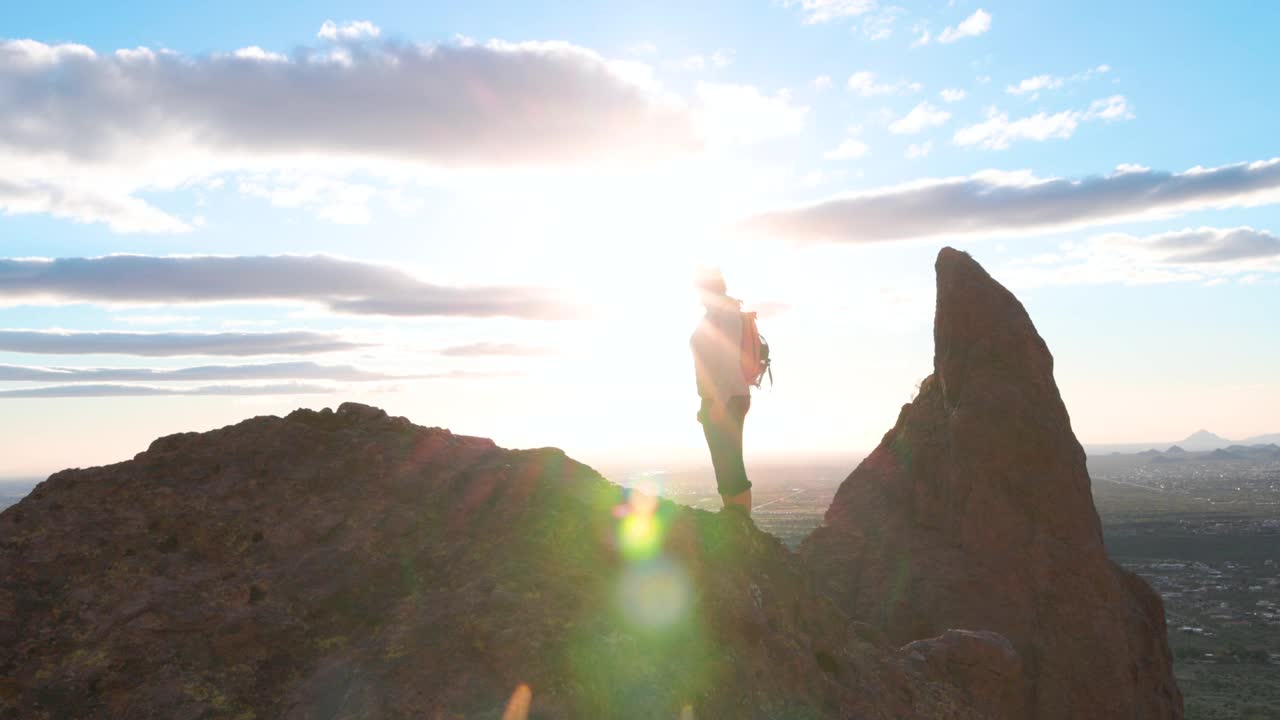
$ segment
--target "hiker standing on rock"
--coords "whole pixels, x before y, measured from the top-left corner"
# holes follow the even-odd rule
[[[711,456],[719,492],[726,508],[741,508],[749,517],[752,507],[751,483],[747,478],[743,455],[743,432],[745,416],[750,408],[750,387],[759,386],[764,373],[769,370],[768,347],[761,339],[756,326],[756,313],[742,313],[741,301],[727,296],[725,282],[719,270],[707,269],[699,271],[695,283],[706,312],[691,338],[698,393],[702,402],[696,418],[702,425]]]

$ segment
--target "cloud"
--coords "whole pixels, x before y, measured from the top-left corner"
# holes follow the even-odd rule
[[[988,171],[965,177],[930,179],[840,196],[807,205],[760,214],[744,220],[743,228],[749,232],[810,242],[866,243],[940,237],[1022,235],[1132,220],[1174,216],[1207,208],[1250,207],[1280,203],[1280,157],[1269,160],[1207,168],[1198,167],[1179,173],[1129,168],[1107,175],[1077,179],[1036,177],[1029,172],[1005,173]]]
[[[824,90],[830,88],[832,85],[832,80],[830,75],[824,74],[816,77],[810,83],[812,88],[819,90]]]
[[[1045,74],[1036,76],[1024,79],[1016,85],[1010,85],[1006,87],[1006,92],[1010,94],[1019,95],[1030,93],[1035,93],[1042,90],[1060,88],[1063,84],[1063,78],[1055,77]]]
[[[902,81],[891,84],[876,82],[876,74],[870,71],[860,71],[852,74],[847,81],[847,87],[863,97],[871,97],[885,95],[902,94],[919,91],[922,87],[919,83]]]
[[[319,218],[338,224],[367,224],[371,219],[368,205],[377,192],[376,188],[367,184],[349,182],[319,173],[286,172],[268,175],[261,173],[245,177],[240,180],[238,189],[242,194],[265,199],[274,207],[311,209]]]
[[[100,54],[85,46],[0,39],[0,212],[46,213],[83,222],[104,223],[118,232],[182,232],[192,224],[145,201],[141,193],[177,189],[225,172],[317,169],[339,175],[359,169],[391,172],[408,168],[483,167],[644,162],[697,150],[702,144],[691,108],[658,85],[645,65],[609,60],[590,50],[563,42],[412,44],[375,40],[365,26],[345,25],[331,31],[341,42],[282,55],[257,48],[200,56],[143,48]]]
[[[940,91],[939,95],[943,100],[944,102],[951,103],[957,102],[964,99],[968,93],[963,89],[954,89],[948,88]]]
[[[917,33],[916,38],[910,43],[909,48],[915,48],[920,47],[930,44],[932,37],[930,31],[924,28],[917,27],[912,30]]]
[[[685,70],[696,71],[701,71],[711,67],[718,69],[726,67],[732,63],[733,55],[732,51],[717,50],[709,56],[698,54],[692,55],[685,58],[680,62],[680,67]]]
[[[932,150],[933,146],[932,141],[927,141],[921,144],[913,144],[909,145],[904,154],[907,159],[919,159],[928,156]]]
[[[824,158],[830,160],[848,160],[861,158],[867,153],[868,147],[865,143],[853,138],[849,138],[844,140],[840,145],[824,154]]]
[[[1160,262],[1176,264],[1223,263],[1243,260],[1272,259],[1280,258],[1280,238],[1270,232],[1257,230],[1246,226],[1229,229],[1202,228],[1152,236],[1141,242],[1154,251],[1162,254]]]
[[[62,385],[0,390],[0,399],[47,398],[128,397],[159,396],[260,396],[314,394],[325,394],[336,392],[338,388],[297,383],[268,385],[211,385],[175,388],[138,385],[112,384]]]
[[[877,8],[877,0],[784,0],[784,7],[799,6],[804,13],[804,24],[821,24],[835,19],[855,17],[869,12]]]
[[[898,18],[906,14],[906,10],[896,6],[888,6],[866,15],[861,24],[862,33],[869,39],[873,41],[883,40],[892,36],[894,24]]]
[[[987,120],[958,130],[953,137],[955,144],[963,146],[977,145],[989,149],[1007,149],[1012,143],[1023,140],[1040,141],[1051,139],[1065,139],[1072,136],[1081,122],[1097,120],[1112,121],[1130,119],[1134,117],[1123,96],[1116,95],[1108,98],[1095,100],[1086,111],[1064,111],[1052,114],[1041,112],[1011,121],[1007,113],[989,109]]]
[[[348,41],[379,37],[382,29],[368,20],[349,22],[339,25],[330,20],[325,20],[317,34],[317,38],[333,41]]]
[[[1060,252],[1044,254],[1010,263],[1007,274],[1011,282],[1023,286],[1067,285],[1117,283],[1132,285],[1177,282],[1202,282],[1207,285],[1220,284],[1233,277],[1242,284],[1253,284],[1266,273],[1280,273],[1280,237],[1268,231],[1243,226],[1234,228],[1193,228],[1141,237],[1117,232],[1093,237],[1083,242],[1064,243]]]
[[[906,115],[890,124],[889,129],[892,134],[917,134],[928,128],[940,126],[950,119],[951,114],[935,107],[926,101],[920,103]]]
[[[536,356],[552,354],[551,350],[546,348],[507,343],[480,342],[443,348],[437,352],[442,356],[457,357],[498,356]]]
[[[966,37],[976,37],[988,31],[991,26],[991,15],[982,9],[979,9],[955,27],[946,27],[938,36],[938,43],[951,43]]]
[[[802,133],[809,107],[792,105],[789,91],[782,89],[772,96],[764,95],[754,86],[733,84],[699,82],[695,90],[700,101],[699,120],[704,133],[719,142],[755,142]]]
[[[132,304],[171,304],[243,301],[288,301],[320,304],[337,313],[415,316],[515,317],[533,319],[567,318],[575,314],[567,302],[548,290],[521,286],[459,287],[430,284],[394,267],[325,256],[162,256],[114,255],[93,258],[29,259],[0,259],[0,303],[52,303],[85,302]]]
[[[416,379],[435,375],[395,375],[365,370],[350,366],[328,366],[306,361],[259,364],[229,365],[212,365],[173,369],[129,368],[79,368],[0,365],[0,382],[47,382],[70,383],[93,382],[144,382],[302,379],[344,381],[351,382]]]
[[[0,175],[0,211],[9,214],[45,214],[82,223],[103,223],[116,232],[180,233],[190,230],[190,225],[134,197],[115,194],[91,187],[82,187],[72,179],[64,183],[38,178],[5,178]],[[0,143],[0,157],[4,156],[3,143]],[[0,116],[0,127],[4,119]]]
[[[39,354],[116,354],[154,357],[195,355],[242,356],[285,354],[314,354],[358,349],[365,346],[342,340],[332,335],[305,331],[258,333],[229,332],[225,333],[151,333],[0,330],[0,351]]]
[[[1108,73],[1111,69],[1109,65],[1103,64],[1074,74],[1066,78],[1044,74],[1023,79],[1016,85],[1010,85],[1006,87],[1006,92],[1015,95],[1030,95],[1032,99],[1037,98],[1040,91],[1060,88],[1068,82],[1074,83],[1086,81],[1095,75]]]

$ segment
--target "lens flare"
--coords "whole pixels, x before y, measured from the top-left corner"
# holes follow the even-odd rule
[[[614,508],[614,516],[619,519],[618,526],[618,545],[625,557],[633,561],[649,559],[656,555],[661,548],[664,531],[662,516],[658,512],[659,505],[657,496],[633,490],[628,493],[627,501]]]
[[[622,575],[618,590],[621,607],[627,620],[637,626],[652,629],[659,629],[673,625],[684,618],[691,599],[691,584],[685,572],[677,565],[665,558],[658,558],[648,562],[632,564]]]
[[[532,693],[530,688],[527,684],[521,683],[516,688],[502,716],[502,720],[527,720],[532,698]]]

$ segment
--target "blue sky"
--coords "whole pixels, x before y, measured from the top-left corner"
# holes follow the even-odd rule
[[[731,291],[758,308],[777,357],[778,386],[758,395],[747,438],[755,457],[852,453],[872,447],[930,367],[933,254],[947,243],[969,251],[1022,299],[1050,346],[1077,435],[1085,442],[1173,441],[1203,426],[1236,439],[1280,430],[1275,313],[1280,304],[1280,180],[1273,38],[1280,9],[1250,4],[882,2],[763,0],[751,3],[191,3],[176,13],[149,3],[30,3],[7,9],[0,31],[0,400],[1,476],[127,459],[158,434],[215,427],[249,415],[356,400],[511,446],[558,445],[588,462],[701,460],[686,339],[698,312],[687,283],[698,263],[724,266]]]

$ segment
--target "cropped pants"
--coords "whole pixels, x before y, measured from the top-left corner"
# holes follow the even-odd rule
[[[698,418],[702,425],[712,460],[719,494],[723,496],[735,496],[753,487],[746,475],[743,453],[743,433],[745,417],[750,407],[750,396],[731,397],[722,412],[715,412],[714,402],[704,397]]]

